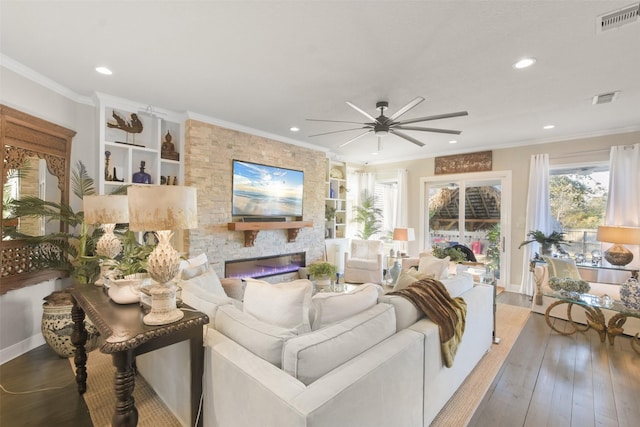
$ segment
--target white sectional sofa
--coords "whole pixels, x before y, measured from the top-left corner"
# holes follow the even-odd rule
[[[533,272],[536,283],[536,294],[533,299],[532,306],[532,311],[537,313],[544,314],[549,306],[559,299],[543,295],[554,291],[548,286],[549,274],[549,270],[547,264],[537,264]],[[608,295],[614,300],[620,300],[620,286],[616,284],[603,283],[592,281],[594,277],[584,276],[581,271],[582,278],[590,284],[591,288],[589,294],[601,296]],[[631,317],[628,317],[626,322],[623,326],[624,334],[633,336],[640,332],[640,319]],[[571,316],[575,322],[586,325],[587,321],[584,310],[577,307],[572,307]],[[551,309],[550,316],[567,320],[567,304],[562,304]],[[629,276],[628,272],[622,271],[613,278],[621,283]],[[617,313],[606,309],[602,309],[606,322]]]
[[[419,312],[411,302],[399,296],[377,295],[371,306],[338,321],[329,313],[331,307],[350,310],[359,303],[343,299],[326,299],[324,308],[311,313],[311,331],[300,330],[296,333],[287,328],[266,324],[247,315],[238,301],[185,288],[182,295],[185,302],[207,313],[212,321],[205,329],[205,371],[203,405],[204,425],[221,427],[260,426],[272,427],[428,426],[441,409],[491,346],[493,322],[493,288],[485,285],[474,285],[470,275],[466,286],[460,286],[460,277],[451,288],[452,296],[461,296],[467,304],[466,328],[452,367],[447,369],[443,364],[438,327]],[[369,288],[377,285],[361,285],[363,294]],[[317,323],[322,316],[330,322]]]

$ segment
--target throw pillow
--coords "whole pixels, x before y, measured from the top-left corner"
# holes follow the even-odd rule
[[[184,290],[186,289],[193,290],[198,287],[202,292],[214,294],[220,296],[227,296],[216,273],[212,270],[208,269],[204,273],[187,280],[182,280],[178,281],[178,285]]]
[[[448,270],[450,259],[450,257],[448,256],[442,259],[436,257],[431,255],[427,255],[420,258],[420,260],[418,268],[418,272],[422,274],[433,275],[432,277],[439,280],[443,279],[448,277]]]
[[[543,260],[546,262],[549,274],[549,277],[568,277],[574,279],[580,280],[581,277],[574,260],[569,258],[554,258],[546,256],[542,256]]]
[[[366,310],[377,304],[377,300],[380,293],[379,286],[374,284],[369,283],[358,286],[357,288],[347,293],[318,293],[312,299],[313,312],[312,319],[312,330],[316,330],[328,325],[332,324],[353,316]]]
[[[282,369],[302,382],[308,385],[329,372],[335,369],[391,336],[396,332],[395,310],[390,304],[377,304],[367,310],[340,322],[313,332],[287,340],[284,344],[282,352]]]
[[[243,300],[246,283],[243,279],[237,278],[222,278],[221,281],[222,286],[226,294],[231,298],[241,301]]]
[[[430,274],[420,273],[415,267],[411,267],[408,271],[401,273],[396,282],[392,291],[396,291],[407,287],[416,281],[426,278],[435,278],[434,274]]]
[[[294,329],[301,333],[307,332],[311,330],[309,318],[309,307],[311,303],[312,290],[313,286],[311,281],[303,279],[277,284],[271,284],[265,281],[247,278],[243,302],[244,312],[264,322],[284,328]]]
[[[283,328],[260,321],[238,309],[232,305],[219,306],[215,316],[215,326],[216,330],[263,359],[280,368],[282,363],[282,355],[284,343],[297,335],[294,329]]]
[[[187,280],[202,274],[208,270],[208,260],[207,255],[203,253],[196,257],[180,261],[180,269],[179,278]]]

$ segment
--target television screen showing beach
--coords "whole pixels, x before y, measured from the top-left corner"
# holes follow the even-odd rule
[[[233,215],[260,216],[302,216],[303,188],[304,175],[302,171],[286,169],[234,160],[233,165]]]

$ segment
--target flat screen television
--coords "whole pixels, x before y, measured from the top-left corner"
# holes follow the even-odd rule
[[[233,160],[232,205],[232,215],[239,216],[283,217],[284,216],[301,217],[303,210],[303,189],[304,175],[303,171],[282,168],[237,160]]]

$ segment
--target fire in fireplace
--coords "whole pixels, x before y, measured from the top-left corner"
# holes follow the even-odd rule
[[[300,267],[305,267],[306,255],[303,251],[299,253],[295,253],[272,256],[259,257],[246,259],[225,261],[225,277],[232,278],[260,278],[288,273],[297,272]]]

